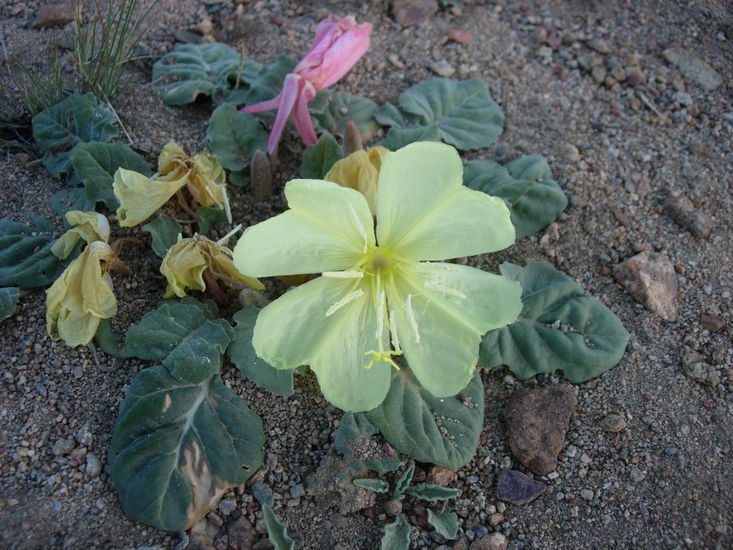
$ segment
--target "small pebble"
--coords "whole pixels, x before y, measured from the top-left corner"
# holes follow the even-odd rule
[[[449,62],[444,59],[433,63],[430,66],[431,71],[432,71],[439,76],[446,78],[450,77],[457,71]]]
[[[89,453],[86,457],[86,474],[88,478],[93,479],[99,476],[102,470],[101,464],[99,460],[93,453]]]
[[[220,512],[225,516],[229,516],[237,507],[236,501],[229,499],[225,499],[220,502],[218,507]]]
[[[54,444],[52,450],[53,454],[57,456],[61,456],[69,454],[74,448],[74,444],[73,440],[69,439],[60,439]]]
[[[623,431],[626,427],[626,422],[624,418],[619,414],[611,413],[602,419],[600,423],[601,428],[606,432],[615,433]]]
[[[395,499],[391,499],[385,503],[385,513],[389,516],[393,517],[399,515],[402,511],[403,505],[401,500]]]

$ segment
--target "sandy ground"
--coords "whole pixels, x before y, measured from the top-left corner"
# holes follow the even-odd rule
[[[506,160],[528,153],[544,153],[571,203],[556,224],[502,253],[478,260],[482,267],[493,270],[502,261],[544,260],[564,271],[618,315],[632,335],[626,355],[615,369],[577,388],[578,402],[555,475],[537,477],[549,487],[541,498],[521,508],[496,501],[496,474],[516,465],[508,448],[502,414],[506,398],[518,387],[558,383],[559,375],[519,383],[504,367],[482,374],[486,392],[486,423],[475,460],[459,471],[455,485],[464,491],[454,505],[461,523],[460,540],[446,542],[423,527],[413,531],[413,548],[465,548],[484,533],[503,532],[512,548],[730,548],[733,544],[732,422],[733,348],[731,344],[733,132],[733,19],[725,2],[482,2],[465,0],[462,15],[439,12],[424,22],[404,29],[393,21],[386,2],[302,2],[279,0],[237,3],[160,0],[144,49],[155,57],[174,46],[172,32],[196,26],[208,12],[214,24],[213,37],[235,46],[243,42],[250,56],[265,63],[282,53],[298,58],[306,51],[316,22],[330,12],[374,23],[373,47],[336,89],[394,103],[405,88],[434,75],[430,65],[445,59],[458,78],[483,77],[506,114],[506,129],[496,146],[467,157]],[[92,347],[70,349],[46,336],[43,290],[24,292],[17,313],[0,325],[0,546],[8,548],[120,548],[175,545],[180,538],[131,521],[124,517],[105,467],[111,431],[126,388],[143,362],[115,359]],[[284,399],[259,389],[227,365],[223,378],[262,416],[265,425],[267,464],[256,478],[273,489],[276,510],[301,548],[377,549],[383,526],[389,521],[382,496],[362,510],[342,516],[336,502],[299,491],[331,450],[341,413],[324,402],[311,375],[297,376],[296,395]],[[203,103],[181,108],[165,107],[143,71],[116,108],[134,142],[153,160],[159,148],[172,139],[191,152],[203,150],[211,105]],[[646,247],[666,254],[678,273],[677,322],[665,322],[639,304],[612,279],[612,267]],[[3,216],[30,210],[55,220],[47,201],[61,186],[39,165],[26,166],[12,151],[0,156],[0,211]],[[156,305],[165,285],[150,250],[127,248],[123,256],[133,275],[114,279],[121,305],[115,325],[122,330]],[[39,1],[8,0],[0,8],[0,30],[8,57],[24,62],[40,62],[43,45],[63,31],[31,29]],[[227,504],[206,520],[209,530],[200,547],[237,548],[236,527],[252,522],[262,534],[260,507],[246,487],[226,494]],[[292,134],[285,140],[273,201],[256,204],[243,189],[232,189],[234,219],[250,224],[283,210],[282,185],[298,171],[298,139]],[[663,50],[674,45],[695,53],[722,77],[722,84],[709,91],[664,59]],[[672,220],[663,205],[668,196],[686,196],[712,220],[712,233],[700,239]],[[591,64],[611,72],[616,65],[640,70],[647,82],[636,86],[610,81],[600,84],[584,66]],[[619,433],[607,433],[598,424],[610,412],[623,416],[628,426]],[[18,107],[17,93],[3,69],[2,104]],[[408,497],[403,508],[413,526],[420,524],[423,504]],[[705,381],[688,375],[690,350],[706,365]],[[450,29],[468,30],[474,38],[469,45],[446,41]],[[54,455],[53,446],[65,438],[75,447],[71,454]],[[705,314],[720,317],[723,326],[715,330],[700,318]],[[116,231],[115,235],[148,236],[132,231]]]

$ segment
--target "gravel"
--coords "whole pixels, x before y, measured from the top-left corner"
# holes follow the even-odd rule
[[[564,271],[619,316],[633,337],[621,364],[601,377],[577,387],[577,404],[553,473],[535,479],[547,487],[544,495],[522,506],[500,502],[496,495],[498,475],[507,469],[528,472],[512,459],[502,418],[508,396],[518,389],[561,384],[559,373],[519,382],[504,367],[482,373],[486,398],[485,423],[476,457],[457,473],[452,485],[464,493],[447,506],[459,515],[459,539],[438,544],[424,524],[425,503],[408,496],[398,503],[413,527],[412,548],[467,548],[493,536],[497,548],[729,548],[733,546],[732,477],[733,348],[731,330],[733,181],[730,11],[721,0],[694,3],[647,0],[638,3],[482,2],[464,0],[462,14],[440,11],[406,28],[394,22],[385,2],[304,3],[293,0],[206,3],[195,0],[161,0],[152,15],[151,33],[140,46],[155,56],[173,48],[173,30],[189,30],[210,18],[212,38],[243,46],[256,61],[271,62],[279,53],[300,57],[311,39],[315,23],[332,10],[374,24],[371,50],[334,89],[394,103],[407,86],[434,76],[431,64],[443,60],[456,70],[453,78],[485,78],[506,116],[505,132],[493,148],[464,156],[504,161],[532,153],[544,154],[572,203],[554,225],[500,253],[471,259],[469,263],[494,272],[503,261],[543,260]],[[43,289],[21,295],[18,311],[0,326],[0,546],[11,548],[94,548],[175,547],[180,538],[125,518],[104,465],[114,422],[129,382],[146,363],[112,358],[93,346],[70,349],[46,336]],[[269,487],[274,509],[300,548],[378,548],[384,525],[394,520],[387,512],[390,495],[359,499],[359,508],[342,513],[340,493],[301,494],[297,488],[330,456],[341,413],[323,401],[313,374],[296,375],[296,394],[286,399],[258,389],[227,364],[223,380],[264,419],[268,462],[253,480]],[[141,70],[116,109],[133,141],[146,147],[151,164],[164,144],[173,139],[191,153],[204,150],[210,104],[166,108]],[[675,272],[677,321],[666,321],[646,309],[613,280],[614,266],[645,250],[665,255]],[[64,185],[48,176],[42,166],[12,152],[0,156],[4,184],[0,190],[0,210],[4,215],[32,211],[60,223],[49,209],[48,199]],[[250,486],[228,491],[223,499],[237,504],[228,516],[220,508],[197,537],[214,548],[266,546],[260,505]],[[113,278],[121,299],[115,329],[123,330],[156,304],[165,288],[153,255],[145,248],[128,247],[122,257],[133,275]],[[0,5],[0,31],[8,58],[33,67],[46,44],[64,31],[31,29],[41,1],[11,0]],[[234,218],[247,226],[283,210],[282,185],[297,174],[300,144],[292,134],[283,141],[273,200],[257,203],[241,188],[231,189]],[[687,213],[702,212],[709,224],[696,236],[674,219],[664,203],[670,197],[685,197]],[[20,108],[19,93],[3,70],[0,97],[6,109]],[[694,51],[697,74],[663,53],[671,47]],[[469,32],[473,41],[446,40],[451,28]],[[150,237],[137,230],[119,230],[113,222],[114,236]],[[427,469],[418,463],[414,482],[426,479]],[[383,477],[394,484],[398,472]]]

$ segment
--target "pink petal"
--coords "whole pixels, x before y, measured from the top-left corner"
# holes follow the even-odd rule
[[[313,83],[316,90],[320,90],[334,83],[346,74],[368,49],[370,45],[371,24],[366,24],[354,27],[340,36],[325,53],[321,65],[316,69],[311,70],[308,75],[299,73]]]
[[[324,56],[338,36],[342,34],[337,24],[331,24],[320,31],[320,37],[318,34],[305,57],[296,65],[294,72],[299,74],[316,69],[321,63]]]
[[[240,109],[240,112],[251,113],[266,111],[278,108],[280,104],[282,92],[275,97],[275,98],[247,106]]]
[[[317,144],[317,137],[310,116],[308,108],[308,102],[312,100],[316,94],[315,90],[310,82],[304,80],[304,85],[297,99],[293,116],[296,127],[303,141],[307,146],[311,146]]]
[[[271,131],[268,141],[268,154],[273,153],[279,141],[286,123],[294,107],[297,98],[300,92],[300,83],[302,79],[297,75],[291,73],[286,76],[283,87],[279,97],[281,98],[275,122]]]

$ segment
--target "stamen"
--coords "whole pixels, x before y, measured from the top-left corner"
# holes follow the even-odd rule
[[[410,322],[412,328],[415,335],[415,343],[420,343],[421,339],[415,315],[412,306],[412,294],[409,294],[406,303],[406,307],[408,318]]]
[[[223,237],[217,241],[217,244],[222,245],[226,244],[227,241],[242,228],[242,224],[239,224],[229,232]]]
[[[377,297],[377,322],[376,337],[378,342],[381,350],[383,345],[382,343],[382,339],[384,320],[385,298],[385,294],[382,290]]]
[[[377,362],[384,362],[389,364],[395,368],[395,369],[400,370],[400,367],[396,363],[390,356],[400,355],[402,352],[393,351],[389,351],[384,351],[380,352],[374,351],[369,351],[365,352],[365,356],[371,355],[373,356],[370,362],[363,368],[369,369]]]
[[[396,351],[400,353],[402,352],[396,328],[396,323],[394,310],[390,308],[389,313],[389,326],[391,338],[392,346]]]
[[[457,298],[464,299],[466,298],[466,295],[455,289],[448,287],[435,283],[428,281],[424,282],[424,287],[428,289],[436,290],[443,293]]]
[[[338,301],[329,308],[326,312],[325,316],[328,317],[332,315],[337,311],[346,305],[364,295],[363,290],[357,288],[357,290],[348,294],[343,298]]]
[[[362,253],[366,253],[368,249],[368,235],[366,230],[351,203],[348,203],[348,206],[357,231],[363,240],[363,248]]]
[[[364,273],[360,271],[354,271],[348,270],[346,271],[331,271],[323,272],[322,276],[327,278],[346,279],[359,279],[364,277]]]

